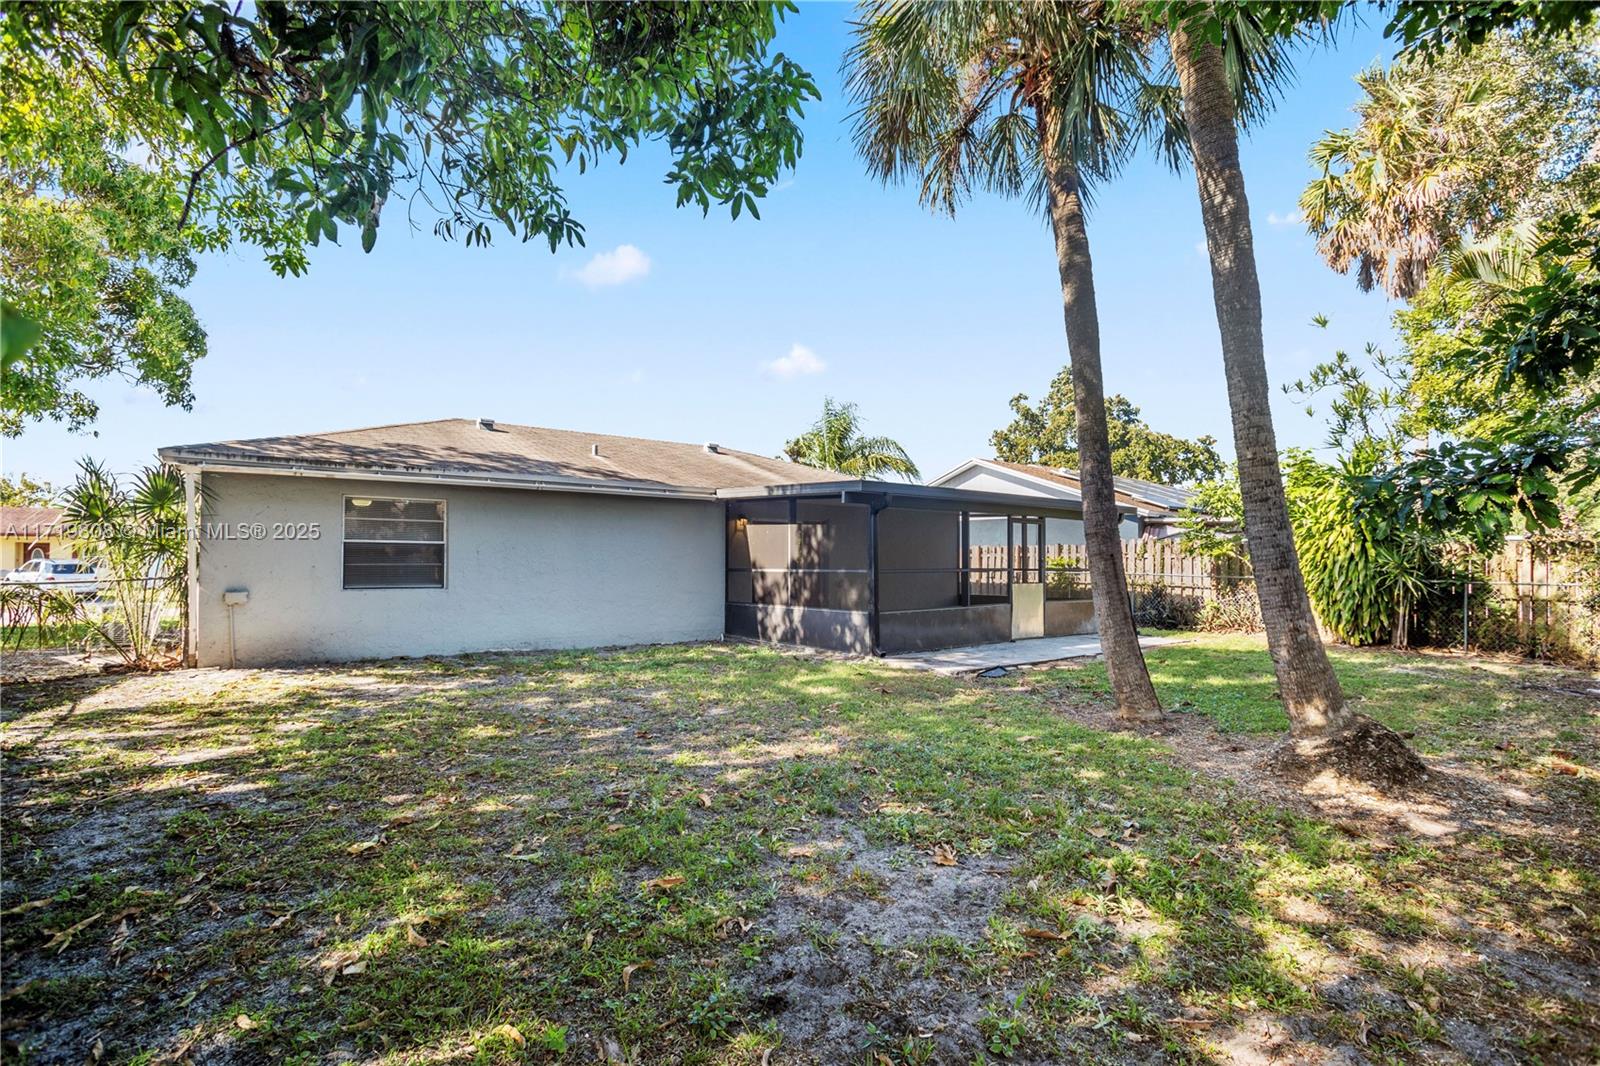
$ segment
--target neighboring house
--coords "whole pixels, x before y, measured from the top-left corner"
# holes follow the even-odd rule
[[[936,486],[967,488],[1039,495],[1081,504],[1081,488],[1077,471],[1070,468],[973,458],[929,483]],[[1181,534],[1181,514],[1195,495],[1191,490],[1125,477],[1114,477],[1117,505],[1132,512],[1121,523],[1123,539],[1161,539]],[[1058,543],[1082,544],[1081,523],[1074,531],[1062,526],[1064,539]]]
[[[70,559],[75,557],[74,543],[66,536],[61,509],[51,507],[4,506],[0,508],[0,572],[8,572],[33,559],[49,558]]]
[[[727,448],[455,419],[338,432],[169,447],[159,455],[183,471],[190,498],[201,502],[200,527],[191,542],[189,659],[207,665],[709,640],[729,635],[875,654],[1041,634],[1093,631],[1091,607],[1079,597],[1047,595],[1041,542],[1046,521],[1082,518],[1075,503],[1038,497],[867,481]],[[989,552],[975,569],[974,533],[1003,528],[1004,560]]]

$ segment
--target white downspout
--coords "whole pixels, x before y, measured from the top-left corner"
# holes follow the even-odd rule
[[[199,575],[200,493],[200,472],[187,468],[184,473],[186,537],[186,564],[187,576],[185,593],[187,600],[184,660],[186,666],[193,667],[198,666],[198,636],[200,597]]]

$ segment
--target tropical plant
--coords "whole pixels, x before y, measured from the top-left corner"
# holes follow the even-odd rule
[[[852,477],[869,479],[889,473],[912,481],[920,477],[920,472],[903,447],[891,438],[880,436],[864,436],[861,431],[863,424],[856,403],[838,403],[830,397],[824,399],[822,414],[807,431],[785,445],[784,452],[790,460],[810,466],[837,471]]]
[[[1421,289],[1431,267],[1453,254],[1456,267],[1473,266],[1478,277],[1503,273],[1509,250],[1499,236],[1505,229],[1589,202],[1600,188],[1600,158],[1593,149],[1600,135],[1600,35],[1590,30],[1573,38],[1551,39],[1501,31],[1470,51],[1402,57],[1387,68],[1373,67],[1356,78],[1364,93],[1355,128],[1326,133],[1311,150],[1311,161],[1322,173],[1304,190],[1299,207],[1328,264],[1342,273],[1354,266],[1363,291],[1381,285],[1390,296],[1410,297]]]
[[[63,494],[64,517],[76,541],[79,556],[94,563],[112,608],[109,618],[94,612],[86,600],[79,600],[81,618],[130,665],[147,667],[172,658],[158,644],[164,618],[175,608],[186,626],[187,546],[186,496],[182,475],[174,468],[162,465],[144,467],[126,485],[97,461],[84,459],[74,482]]]
[[[1492,551],[1520,519],[1530,531],[1558,527],[1563,519],[1562,502],[1586,493],[1600,481],[1600,287],[1600,209],[1584,213],[1564,213],[1546,222],[1525,274],[1531,281],[1513,288],[1502,287],[1472,312],[1467,328],[1445,332],[1426,348],[1434,377],[1475,384],[1474,404],[1484,412],[1469,425],[1480,435],[1461,434],[1421,454],[1393,462],[1367,478],[1366,496],[1396,520],[1424,522]]]
[[[1248,563],[1248,549],[1244,539],[1244,514],[1236,467],[1230,466],[1223,475],[1199,484],[1182,514],[1181,547],[1184,553],[1210,559],[1216,567],[1229,561]]]
[[[1215,447],[1217,441],[1209,435],[1190,440],[1157,431],[1140,417],[1140,409],[1120,394],[1105,399],[1106,422],[1113,475],[1172,485],[1203,481],[1221,474],[1225,466]],[[1014,416],[1010,423],[990,435],[996,457],[1004,461],[1074,468],[1080,466],[1075,402],[1069,366],[1056,374],[1045,397],[1036,404],[1029,404],[1027,394],[1017,394],[1009,403]]]
[[[169,404],[188,402],[188,367],[204,352],[203,338],[181,296],[191,253],[242,243],[258,246],[279,275],[303,273],[309,247],[353,229],[369,252],[398,202],[408,224],[430,224],[438,235],[483,245],[500,229],[521,240],[582,243],[584,229],[568,207],[565,180],[647,141],[664,144],[677,203],[748,213],[801,151],[800,109],[818,94],[809,74],[770,46],[789,4],[748,0],[720,3],[527,2],[338,4],[189,2],[80,3],[8,4],[0,12],[7,80],[0,125],[0,173],[8,209],[4,287],[5,427],[13,432],[23,417],[91,421],[94,405],[69,383],[106,365],[155,387]],[[98,345],[91,333],[96,323],[110,331]]]
[[[1308,592],[1321,622],[1338,640],[1358,646],[1388,640],[1397,647],[1406,646],[1409,621],[1415,604],[1426,594],[1442,538],[1414,524],[1401,524],[1392,516],[1366,506],[1357,486],[1376,467],[1376,450],[1366,447],[1336,466],[1322,463],[1303,450],[1290,450],[1286,466],[1288,499]]]
[[[1085,182],[1114,170],[1136,140],[1140,116],[1157,114],[1172,95],[1147,77],[1146,33],[1095,5],[989,3],[947,4],[931,0],[874,0],[863,5],[846,63],[851,94],[857,103],[855,141],[871,173],[885,181],[915,180],[923,204],[952,214],[977,189],[1026,197],[1045,212],[1053,231],[1069,353],[1085,538],[1097,624],[1119,713],[1131,718],[1160,714],[1160,706],[1146,669],[1128,599],[1115,501],[1091,257],[1085,222]],[[1147,128],[1168,133],[1168,127],[1151,121]]]

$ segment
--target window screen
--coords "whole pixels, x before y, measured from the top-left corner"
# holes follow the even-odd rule
[[[344,537],[343,584],[345,589],[390,588],[442,588],[445,584],[445,502],[437,500],[387,499],[353,496],[344,498]]]

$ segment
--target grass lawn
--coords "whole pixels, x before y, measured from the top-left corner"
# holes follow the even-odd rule
[[[1481,816],[1431,834],[1352,824],[1201,768],[1179,743],[1085,724],[1104,709],[1104,670],[1093,664],[978,681],[748,647],[704,645],[575,654],[495,655],[269,671],[186,671],[9,687],[4,695],[4,1037],[8,1062],[606,1061],[739,1063],[1508,1061],[1591,1063],[1600,1040],[1600,872],[1595,867],[1600,804],[1600,680],[1536,668],[1374,652],[1338,652],[1340,672],[1366,712],[1407,731],[1477,798],[1506,804],[1505,828]],[[1252,638],[1206,638],[1150,652],[1152,675],[1188,739],[1244,750],[1283,727],[1264,651]],[[1437,823],[1449,823],[1449,797],[1419,801]]]

